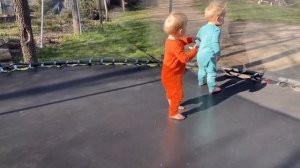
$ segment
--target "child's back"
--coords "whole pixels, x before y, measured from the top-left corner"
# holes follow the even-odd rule
[[[219,41],[221,32],[219,27],[213,24],[210,24],[208,23],[200,29],[197,35],[198,38],[201,39],[200,45],[200,49],[199,49],[197,54],[197,58],[200,59],[200,63],[203,65],[207,64],[209,61],[215,57],[220,55],[220,45]]]

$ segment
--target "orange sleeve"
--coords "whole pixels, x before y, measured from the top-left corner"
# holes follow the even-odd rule
[[[194,57],[195,57],[197,53],[197,49],[195,48],[193,48],[190,52],[186,53],[184,51],[184,46],[182,45],[178,45],[178,47],[177,45],[175,49],[174,47],[174,54],[180,62],[185,63],[189,61]]]
[[[180,39],[185,43],[184,45],[188,44],[193,42],[193,39],[191,37],[188,37]]]

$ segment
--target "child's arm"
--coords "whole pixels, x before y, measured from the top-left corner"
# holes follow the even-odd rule
[[[219,28],[217,29],[215,29],[212,36],[212,48],[214,52],[214,56],[220,56],[220,38],[221,32]]]
[[[193,43],[195,39],[194,37],[187,37],[185,38],[181,38],[181,39],[184,43],[184,45],[191,43]]]
[[[194,47],[190,52],[186,53],[184,51],[184,46],[177,46],[176,48],[175,46],[174,53],[174,54],[180,62],[185,63],[189,61],[194,57],[196,56],[198,48],[199,47],[195,46]]]

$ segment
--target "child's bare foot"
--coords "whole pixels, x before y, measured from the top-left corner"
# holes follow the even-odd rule
[[[179,105],[178,110],[184,110],[187,109],[183,106],[180,106]]]
[[[211,94],[215,94],[223,90],[219,87],[217,87],[211,92],[209,93]]]
[[[206,82],[199,82],[198,85],[199,87],[203,86],[207,84]]]
[[[169,118],[177,120],[183,120],[186,118],[181,114],[179,113],[173,116],[170,116]]]

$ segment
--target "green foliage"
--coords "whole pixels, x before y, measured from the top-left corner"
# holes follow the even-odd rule
[[[84,1],[80,1],[80,10],[81,10],[80,12],[86,17],[91,17],[91,16],[96,14],[99,13],[97,9],[97,3],[95,3],[99,0],[82,0]]]
[[[35,13],[36,17],[40,17],[41,9],[41,0],[38,0],[37,2],[30,6],[30,10],[31,8]],[[44,0],[44,13],[46,13],[50,11],[51,9],[51,0]]]
[[[105,32],[101,32],[99,29],[99,22],[95,22],[95,26],[94,29],[79,36],[68,36],[63,38],[61,45],[54,47],[47,47],[40,50],[38,54],[40,61],[49,60],[68,60],[88,58],[111,57],[118,58],[149,58],[148,54],[157,58],[160,59],[163,52],[163,43],[166,36],[163,32],[160,26],[146,18],[148,13],[144,11],[140,12],[136,11],[137,12],[127,12],[117,17],[117,19],[104,25]]]
[[[18,27],[17,29],[16,23],[0,23],[0,39],[4,39],[12,37],[18,36],[19,32]]]

